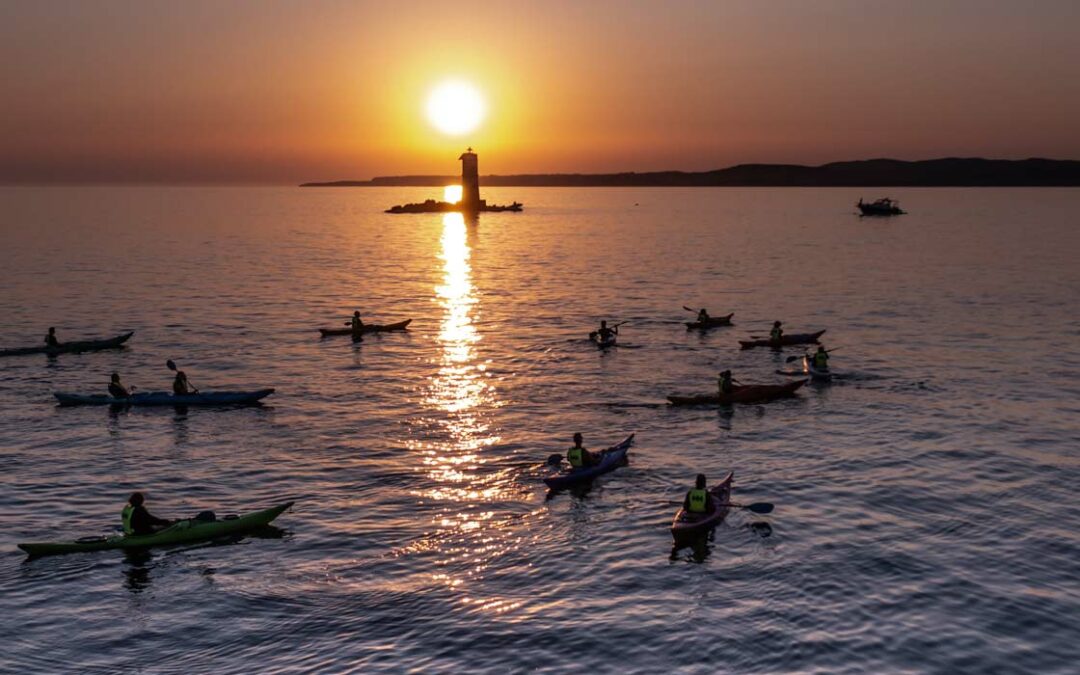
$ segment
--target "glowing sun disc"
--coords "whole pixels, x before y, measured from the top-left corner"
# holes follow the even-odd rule
[[[483,120],[486,111],[483,99],[479,91],[469,83],[458,81],[449,81],[441,84],[434,89],[428,98],[426,110],[429,121],[439,130],[450,135],[461,135],[475,130]]]

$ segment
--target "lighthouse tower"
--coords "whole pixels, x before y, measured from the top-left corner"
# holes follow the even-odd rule
[[[478,211],[483,204],[480,199],[479,191],[478,158],[470,146],[459,158],[462,163],[461,183],[462,187],[461,207],[463,211]]]

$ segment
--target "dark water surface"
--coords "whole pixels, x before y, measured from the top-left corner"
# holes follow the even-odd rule
[[[853,216],[858,190],[747,189],[492,189],[488,199],[526,202],[523,214],[490,214],[471,224],[453,215],[388,216],[381,208],[429,195],[410,189],[0,189],[0,347],[36,344],[53,324],[63,338],[137,332],[123,351],[0,359],[0,621],[3,671],[278,672],[506,672],[1078,672],[1080,632],[1080,190],[894,190],[911,214],[886,221]],[[109,532],[131,490],[144,489],[159,516],[244,512],[295,498],[275,535],[128,555],[116,551],[27,560],[14,544]],[[730,409],[668,407],[667,393],[707,393],[727,366],[743,381],[779,382],[784,357],[800,352],[738,351],[735,340],[764,332],[775,317],[793,333],[824,328],[839,378],[832,386],[806,386],[794,400]],[[203,389],[278,387],[265,406],[227,410],[56,408],[53,391],[102,392],[113,369],[144,390],[170,387],[169,357]],[[695,472],[717,478],[734,469],[736,498],[777,504],[769,517],[733,512],[706,548],[673,551],[667,526]],[[580,429],[595,450],[637,431],[629,466],[599,480],[589,493],[545,498],[543,461]],[[414,318],[409,334],[320,340],[315,328],[344,321],[355,307],[373,322]],[[735,326],[700,334],[685,331],[683,304],[735,315]],[[585,338],[598,319],[627,320],[619,348],[601,354]],[[772,537],[743,526],[768,521]]]

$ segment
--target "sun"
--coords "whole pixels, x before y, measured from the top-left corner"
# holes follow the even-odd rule
[[[455,80],[441,83],[429,95],[426,108],[429,121],[439,130],[445,134],[457,136],[474,131],[483,120],[486,112],[484,101],[479,91],[469,83]]]

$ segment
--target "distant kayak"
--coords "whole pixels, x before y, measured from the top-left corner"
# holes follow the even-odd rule
[[[807,380],[800,380],[782,385],[747,385],[741,386],[731,393],[722,395],[718,394],[691,396],[679,396],[673,395],[667,397],[672,405],[704,405],[708,404],[761,403],[790,396],[805,384]]]
[[[696,321],[692,322],[684,322],[688,330],[698,329],[699,330],[704,330],[715,327],[732,325],[731,320],[733,313],[720,317],[711,317],[705,322],[700,322]]]
[[[136,536],[87,537],[73,541],[46,543],[22,543],[17,546],[31,556],[40,556],[119,549],[142,549],[152,547],[212,540],[221,537],[241,534],[266,526],[295,503],[291,501],[277,506],[238,517],[234,516],[212,521],[190,519],[178,521],[169,527],[153,534]]]
[[[14,356],[34,354],[45,354],[52,355],[66,353],[76,353],[119,348],[132,337],[133,331],[112,338],[81,340],[81,341],[61,343],[55,346],[43,345],[39,347],[31,347],[0,350],[0,357],[7,356]]]
[[[805,355],[802,357],[803,371],[805,374],[809,375],[812,380],[820,382],[832,381],[832,375],[831,371],[827,369],[821,370],[815,368],[811,357]]]
[[[61,406],[92,405],[137,406],[209,406],[247,404],[256,402],[274,393],[274,387],[251,391],[203,392],[195,394],[177,395],[167,392],[150,392],[138,393],[126,398],[117,398],[107,395],[93,395],[73,394],[57,392],[54,395]]]
[[[612,334],[606,339],[601,339],[597,332],[594,332],[589,335],[591,341],[600,349],[605,349],[616,345],[617,338],[617,334]]]
[[[612,471],[623,463],[633,442],[634,434],[630,434],[624,441],[603,451],[602,456],[598,464],[588,467],[573,469],[555,474],[544,479],[545,484],[552,490],[562,489],[589,481],[601,475]]]
[[[733,477],[734,473],[730,472],[720,483],[709,489],[714,501],[714,510],[709,513],[692,513],[680,508],[675,517],[670,529],[672,535],[676,542],[681,542],[701,536],[721,523],[730,510],[731,496]]]
[[[815,333],[783,335],[780,341],[773,341],[769,339],[762,339],[745,341],[739,340],[742,349],[748,349],[758,347],[776,347],[816,343],[826,330],[822,330]]]
[[[377,324],[364,324],[361,333],[363,334],[379,332],[405,331],[413,319],[409,319],[396,323],[383,325]],[[341,328],[320,328],[319,331],[323,337],[330,336],[351,335],[352,331],[351,327],[345,327]]]

